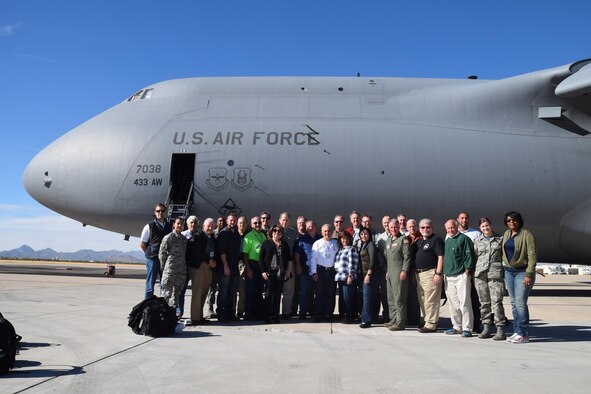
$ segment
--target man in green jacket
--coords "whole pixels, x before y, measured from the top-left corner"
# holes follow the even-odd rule
[[[475,264],[473,257],[473,244],[470,238],[458,231],[458,222],[451,219],[445,223],[445,227],[448,237],[445,242],[445,250],[443,263],[444,283],[445,290],[449,303],[450,316],[453,327],[446,331],[446,334],[460,334],[464,337],[472,337],[473,319],[472,305],[470,296],[471,290],[471,276],[474,270]]]

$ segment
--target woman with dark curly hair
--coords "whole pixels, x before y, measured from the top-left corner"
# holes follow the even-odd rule
[[[506,340],[517,344],[529,342],[529,311],[527,303],[528,297],[535,282],[536,266],[537,259],[535,238],[529,231],[523,228],[523,219],[520,213],[513,211],[506,213],[504,221],[508,229],[504,234],[502,243],[503,263],[505,270],[505,282],[511,301],[514,324],[514,334]]]
[[[375,244],[372,239],[372,235],[369,229],[365,228],[360,230],[361,247],[359,252],[361,264],[361,270],[360,268],[362,282],[361,289],[362,287],[363,302],[360,328],[370,328],[372,321],[372,311],[376,302],[379,302],[377,291],[377,278],[373,277],[373,273],[380,270],[380,264],[377,257]]]
[[[290,280],[292,260],[289,246],[282,238],[285,231],[279,225],[275,225],[268,231],[268,239],[262,243],[260,250],[259,261],[259,266],[261,270],[265,288],[264,292],[265,296],[266,312],[265,323],[280,323],[279,317],[279,313],[282,289],[285,280]]]

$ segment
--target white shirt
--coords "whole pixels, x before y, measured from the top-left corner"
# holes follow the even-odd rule
[[[181,234],[185,236],[188,240],[189,239],[192,237],[193,233],[189,230],[188,229],[181,232]]]
[[[464,234],[470,238],[473,242],[481,235],[481,232],[473,228],[469,227],[467,227],[469,228],[465,231],[458,230],[463,234]]]
[[[333,268],[336,255],[338,251],[338,245],[336,239],[331,239],[327,241],[323,239],[318,239],[320,240],[315,241],[312,247],[312,255],[310,267],[310,275],[317,273],[317,267],[318,265],[322,266],[326,268]]]

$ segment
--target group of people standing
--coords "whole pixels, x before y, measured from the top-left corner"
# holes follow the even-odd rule
[[[165,221],[165,205],[156,204],[154,220],[143,228],[141,246],[147,257],[146,298],[153,294],[157,276],[161,273],[161,292],[169,304],[175,308],[180,319],[183,314],[185,293],[190,279],[192,289],[191,324],[207,324],[203,311],[209,296],[210,310],[217,292],[217,309],[209,314],[222,323],[241,319],[276,323],[293,316],[303,320],[310,316],[314,321],[332,321],[338,293],[339,313],[345,324],[358,323],[362,329],[379,323],[392,331],[404,330],[408,326],[418,326],[421,333],[436,333],[442,294],[448,298],[452,326],[445,334],[471,337],[474,329],[474,305],[483,325],[478,337],[522,343],[529,342],[529,315],[527,299],[535,281],[536,249],[534,236],[523,227],[523,220],[519,212],[509,211],[503,219],[508,229],[502,237],[494,232],[489,218],[479,219],[479,230],[469,227],[469,215],[464,212],[445,223],[446,238],[435,235],[432,221],[426,217],[418,222],[402,214],[392,218],[384,216],[382,220],[383,232],[373,230],[371,215],[352,212],[349,217],[351,225],[345,229],[344,216],[336,214],[333,225],[323,224],[319,235],[315,221],[301,216],[297,218],[297,229],[289,228],[290,214],[282,212],[276,225],[271,225],[271,216],[267,211],[250,219],[250,229],[245,218],[230,213],[226,218],[205,219],[201,231],[196,216],[187,218],[187,230],[183,231],[183,219],[177,218],[172,225]],[[514,334],[507,338],[505,331],[506,319],[502,302],[505,288],[510,295],[514,322]],[[472,286],[476,289],[477,297],[473,297]]]

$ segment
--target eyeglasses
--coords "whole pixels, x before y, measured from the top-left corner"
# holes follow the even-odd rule
[[[262,223],[260,222],[254,222],[251,224],[255,225],[259,225]]]
[[[424,229],[431,229],[431,226],[422,226],[419,228]]]
[[[165,210],[157,210],[154,212],[161,213],[165,212]]]

